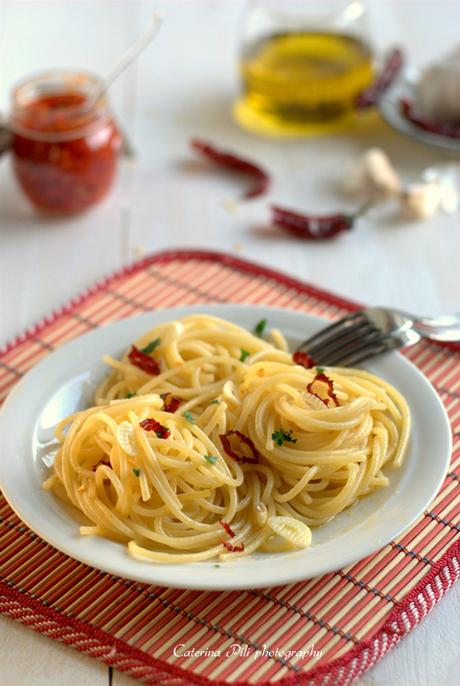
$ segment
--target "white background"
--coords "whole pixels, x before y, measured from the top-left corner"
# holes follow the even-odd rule
[[[0,344],[17,334],[99,278],[144,253],[175,246],[204,247],[243,255],[348,297],[368,303],[393,305],[427,315],[460,310],[458,263],[460,252],[460,218],[444,215],[424,223],[402,221],[393,207],[373,211],[350,233],[324,245],[301,243],[267,227],[270,201],[318,213],[354,206],[339,188],[351,161],[369,146],[382,146],[407,180],[415,180],[425,167],[449,161],[449,156],[400,137],[372,114],[344,134],[285,142],[258,138],[239,129],[231,118],[231,103],[237,92],[237,55],[243,3],[238,0],[188,0],[157,3],[0,0],[0,110],[7,110],[11,85],[26,74],[45,68],[77,67],[103,73],[144,26],[153,7],[163,7],[167,18],[159,36],[146,54],[112,87],[111,98],[115,112],[136,151],[136,161],[123,163],[117,187],[107,200],[92,211],[75,219],[49,221],[36,215],[16,187],[7,157],[0,161]],[[431,615],[359,682],[363,686],[453,686],[458,683],[460,616],[460,591],[457,586],[435,609]],[[369,24],[373,41],[380,50],[396,43],[404,46],[412,64],[423,66],[460,40],[460,2],[447,1],[373,1],[369,3]],[[0,666],[5,684],[35,686],[43,684],[108,684],[107,668],[1,617],[0,622]],[[256,158],[273,172],[274,182],[269,196],[246,203],[238,202],[244,182],[211,169],[192,154],[187,143],[194,134]],[[133,683],[128,678],[114,673],[114,685]]]

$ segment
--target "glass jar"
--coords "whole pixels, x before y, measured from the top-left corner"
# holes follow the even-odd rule
[[[298,135],[325,132],[340,128],[354,111],[356,98],[372,82],[374,74],[374,59],[368,40],[367,20],[364,5],[358,0],[252,0],[248,4],[243,20],[240,54],[240,69],[242,94],[234,109],[236,120],[243,126],[257,133],[272,135]]]
[[[122,140],[112,117],[105,94],[94,101],[89,95],[100,82],[96,77],[83,73],[55,71],[38,75],[23,82],[14,89],[8,127],[11,134],[10,147],[15,174],[23,190],[32,203],[42,211],[60,214],[74,214],[87,209],[103,198],[111,187],[116,175]]]

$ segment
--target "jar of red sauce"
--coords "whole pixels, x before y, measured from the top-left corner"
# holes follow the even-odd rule
[[[122,141],[109,109],[105,94],[94,100],[91,94],[99,82],[97,78],[87,74],[67,72],[51,72],[41,74],[18,85],[13,91],[9,127],[12,136],[10,149],[15,173],[21,187],[33,204],[42,211],[60,214],[73,214],[86,210],[103,198],[109,190],[115,178]]]

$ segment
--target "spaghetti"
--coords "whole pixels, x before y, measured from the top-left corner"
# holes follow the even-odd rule
[[[410,414],[404,398],[388,383],[366,372],[353,369],[309,369],[294,363],[280,331],[271,336],[278,347],[226,321],[203,315],[192,315],[182,320],[161,325],[138,340],[121,360],[105,359],[114,369],[95,392],[96,405],[59,423],[56,434],[61,444],[51,475],[43,485],[79,509],[90,523],[80,528],[83,535],[99,535],[127,543],[130,554],[160,563],[178,563],[218,558],[226,560],[258,551],[274,552],[307,547],[311,541],[310,527],[321,525],[364,496],[388,484],[385,467],[402,465],[410,432]],[[142,354],[156,363],[144,365]]]

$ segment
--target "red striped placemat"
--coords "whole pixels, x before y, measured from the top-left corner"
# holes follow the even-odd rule
[[[8,616],[148,683],[181,686],[188,684],[297,684],[346,685],[371,666],[427,614],[460,574],[460,353],[422,342],[407,354],[435,385],[449,413],[454,435],[454,449],[450,471],[435,501],[406,533],[373,555],[345,569],[300,583],[262,590],[206,593],[151,586],[115,577],[75,561],[38,538],[15,515],[2,497],[0,501],[0,610]],[[0,350],[0,402],[25,371],[61,344],[103,323],[156,308],[204,302],[242,302],[286,307],[334,318],[357,305],[280,274],[233,257],[209,252],[171,251],[148,258],[98,284]]]

